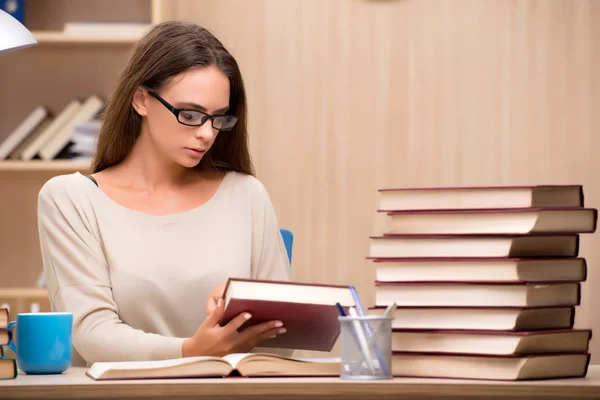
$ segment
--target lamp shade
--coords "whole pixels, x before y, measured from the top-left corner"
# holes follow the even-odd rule
[[[25,28],[19,21],[11,16],[11,15],[0,9],[0,52],[7,52],[5,51],[15,50],[31,46],[37,44],[37,41],[30,31]]]

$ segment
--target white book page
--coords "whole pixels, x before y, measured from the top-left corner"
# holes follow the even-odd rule
[[[93,375],[99,375],[109,370],[150,370],[154,369],[165,368],[182,365],[191,364],[198,362],[211,360],[222,361],[219,357],[215,357],[199,356],[197,357],[190,357],[178,359],[161,360],[151,361],[136,361],[114,362],[96,362],[91,366],[90,371]]]
[[[302,358],[286,357],[278,354],[266,353],[235,353],[229,354],[222,358],[230,364],[235,368],[240,361],[246,358],[251,357],[257,357],[264,358],[266,357],[276,359],[286,360],[294,362],[322,363],[340,363],[341,361],[340,357],[324,358]]]

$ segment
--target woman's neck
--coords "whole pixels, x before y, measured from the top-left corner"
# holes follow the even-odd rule
[[[140,135],[130,153],[123,162],[118,166],[122,172],[126,172],[126,176],[131,178],[131,186],[153,192],[169,190],[186,184],[190,182],[190,178],[194,175],[195,170],[186,167],[166,159],[156,148],[153,143],[149,140],[147,135]]]

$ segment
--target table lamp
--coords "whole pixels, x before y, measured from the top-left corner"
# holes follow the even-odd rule
[[[32,33],[16,19],[6,12],[0,9],[0,53],[16,50],[32,46],[38,43]]]

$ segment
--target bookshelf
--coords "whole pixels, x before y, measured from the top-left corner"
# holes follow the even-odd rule
[[[53,171],[63,173],[68,173],[78,171],[89,171],[90,167],[90,163],[85,161],[77,161],[63,160],[47,161],[35,160],[29,161],[5,160],[0,163],[0,172],[18,172],[20,171],[25,172],[38,171],[42,172],[47,171]]]
[[[95,23],[135,22],[150,26],[160,21],[160,10],[163,6],[163,0],[26,0],[25,5],[25,24],[38,40],[38,45],[20,51],[0,54],[0,76],[4,77],[0,94],[0,144],[37,106],[44,105],[52,116],[58,115],[70,101],[76,98],[82,101],[95,94],[104,100],[108,98],[133,47],[143,33],[128,31],[91,32],[82,34],[64,31],[65,24],[74,22]],[[32,160],[0,159],[0,219],[0,265],[2,301],[13,301],[20,304],[18,298],[30,295],[42,270],[37,227],[37,195],[44,183],[53,176],[77,172],[90,173],[90,162],[65,159],[41,160],[36,158]],[[8,294],[17,298],[13,300],[7,299]]]
[[[96,44],[133,45],[140,37],[140,35],[132,34],[104,35],[100,34],[94,35],[81,35],[77,36],[65,34],[61,32],[41,31],[33,31],[34,36],[38,41],[38,45],[57,44],[83,44],[87,45]]]

